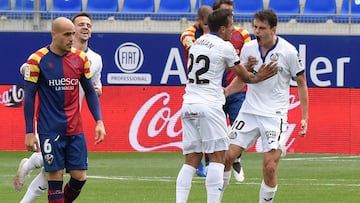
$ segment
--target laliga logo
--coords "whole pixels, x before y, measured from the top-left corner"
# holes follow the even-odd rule
[[[127,42],[128,43],[121,44],[117,49],[114,57],[116,66],[122,71],[125,73],[133,73],[137,71],[142,65],[144,60],[144,55],[141,48],[136,44],[135,43]]]

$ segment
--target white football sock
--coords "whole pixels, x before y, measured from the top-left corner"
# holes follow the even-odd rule
[[[25,171],[28,172],[37,168],[41,168],[43,165],[43,158],[41,152],[34,152],[29,158],[29,159],[24,165],[24,167],[23,165]]]
[[[226,187],[229,185],[231,177],[231,169],[230,171],[226,171],[224,172],[223,181],[224,181],[223,184],[223,191],[225,191]]]
[[[179,172],[176,182],[176,203],[185,203],[187,202],[191,187],[193,177],[196,171],[196,168],[186,164],[184,164]]]
[[[34,202],[47,190],[48,186],[47,177],[46,178],[46,173],[43,168],[40,173],[36,176],[30,184],[23,198],[20,202],[21,203],[30,203]]]
[[[205,183],[207,192],[207,202],[210,203],[217,203],[221,201],[221,194],[223,190],[223,185],[224,179],[223,181],[224,175],[224,164],[212,162],[211,161],[208,168],[208,172],[207,174]]]
[[[231,176],[231,169],[230,171],[226,171],[224,172],[223,181],[223,186],[221,194],[221,198],[219,199],[222,199],[224,193],[227,186],[229,185]]]
[[[275,193],[277,190],[277,185],[274,187],[273,188],[266,185],[264,181],[264,179],[261,184],[261,186],[259,194],[259,203],[272,203],[274,199]]]

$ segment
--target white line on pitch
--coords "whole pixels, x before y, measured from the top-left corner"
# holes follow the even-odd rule
[[[86,176],[90,179],[97,179],[116,180],[137,181],[144,181],[163,182],[172,182],[176,181],[176,177],[150,177],[130,176]],[[319,181],[315,179],[301,179],[301,182],[306,182],[307,185],[318,186],[333,186],[354,187],[360,187],[360,184],[352,184],[346,183],[348,184],[340,183],[314,183]],[[252,178],[251,181],[239,183],[234,181],[233,180],[231,184],[237,184],[242,185],[240,184],[251,185],[255,185],[259,184],[261,180],[260,179]],[[205,178],[194,177],[193,180],[194,183],[203,183],[205,180]],[[300,183],[293,183],[295,184],[289,183],[283,183],[280,185],[304,185]]]
[[[360,156],[327,156],[323,157],[307,157],[291,158],[282,158],[282,160],[291,160],[289,161],[293,160],[297,161],[298,160],[325,160],[342,159],[360,159]]]

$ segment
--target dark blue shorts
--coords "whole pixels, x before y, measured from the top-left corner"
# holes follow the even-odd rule
[[[51,135],[39,134],[40,141],[40,145],[44,161],[44,167],[46,172],[53,171],[63,170],[65,168],[67,172],[74,170],[88,170],[88,165],[87,158],[88,160],[87,147],[85,137],[83,133],[71,136],[60,135],[56,134]]]
[[[246,96],[246,92],[240,92],[231,95],[226,98],[226,102],[224,106],[224,110],[227,116],[229,116],[230,124],[232,125],[235,120],[244,101]]]

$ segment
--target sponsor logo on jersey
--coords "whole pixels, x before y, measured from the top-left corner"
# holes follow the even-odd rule
[[[51,87],[55,87],[56,92],[57,91],[74,90],[77,85],[78,87],[79,83],[79,79],[69,78],[62,78],[58,79],[53,79],[48,81],[48,85]]]

